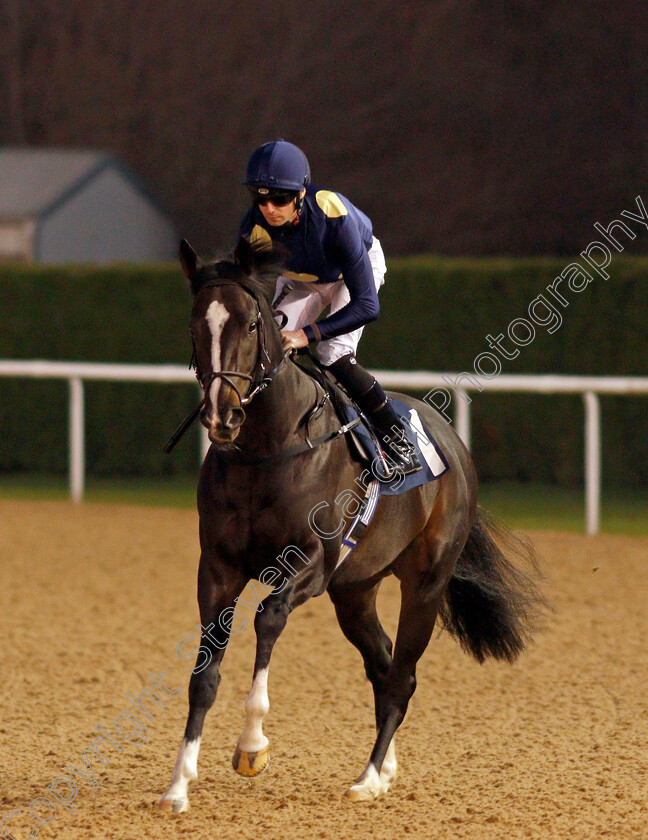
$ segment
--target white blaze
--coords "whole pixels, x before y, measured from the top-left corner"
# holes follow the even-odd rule
[[[218,301],[213,301],[209,306],[205,316],[212,335],[211,352],[212,370],[215,372],[222,370],[221,349],[221,338],[224,327],[229,317],[229,313],[225,305]],[[220,376],[214,379],[211,388],[211,402],[216,412],[218,393],[221,382]]]

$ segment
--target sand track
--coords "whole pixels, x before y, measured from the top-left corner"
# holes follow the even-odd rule
[[[124,692],[139,696],[150,673],[165,673],[165,686],[181,690],[146,723],[146,742],[118,750],[100,741],[107,767],[91,756],[98,786],[80,776],[73,814],[59,805],[57,816],[40,830],[42,838],[242,838],[456,838],[645,838],[647,734],[648,539],[540,533],[531,534],[545,561],[555,612],[534,647],[514,666],[473,663],[445,634],[433,640],[418,669],[418,690],[397,739],[400,774],[388,796],[369,806],[350,805],[340,797],[368,759],[373,737],[371,693],[358,654],[342,636],[326,595],[296,611],[276,648],[270,674],[271,709],[265,730],[271,741],[271,767],[259,778],[249,781],[234,774],[229,761],[243,724],[243,704],[250,683],[254,644],[251,626],[234,639],[225,659],[219,698],[207,721],[190,814],[169,818],[159,814],[154,805],[167,785],[186,718],[186,688],[192,663],[178,659],[175,646],[198,623],[195,588],[198,551],[196,514],[185,511],[112,506],[0,502],[1,621],[2,635],[0,820],[18,808],[5,830],[19,840],[30,836],[30,803],[49,794],[47,786],[70,765],[82,768],[80,754],[130,706]],[[394,634],[399,590],[387,580],[379,602],[387,631]],[[32,806],[42,820],[52,814],[42,799]]]

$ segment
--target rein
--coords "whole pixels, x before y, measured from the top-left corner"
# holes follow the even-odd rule
[[[223,379],[237,394],[241,406],[248,405],[256,395],[268,387],[287,361],[288,352],[284,354],[279,364],[267,373],[267,366],[272,363],[266,346],[264,325],[258,300],[256,294],[249,288],[236,280],[222,279],[206,283],[201,289],[231,285],[242,289],[253,298],[257,306],[258,343],[259,347],[259,373],[254,375],[249,374],[238,371],[222,371],[201,375],[197,363],[196,350],[194,344],[190,365],[193,369],[203,392],[203,399],[176,429],[162,449],[167,455],[172,451],[187,430],[199,415],[206,401],[211,384],[218,378]],[[246,380],[250,383],[250,389],[244,397],[230,377],[236,377]],[[253,386],[255,379],[259,379],[257,384]]]
[[[237,286],[250,294],[257,304],[257,313],[259,356],[259,374],[252,375],[238,371],[219,371],[201,375],[198,366],[194,344],[190,365],[194,370],[203,393],[203,398],[173,433],[163,448],[166,455],[171,452],[199,415],[207,399],[210,386],[218,377],[226,382],[237,394],[241,406],[248,405],[255,396],[267,388],[281,371],[292,351],[286,351],[281,360],[273,369],[266,373],[267,367],[271,362],[266,346],[264,325],[258,300],[254,292],[238,281],[224,279],[205,284],[201,289],[229,285]],[[272,455],[239,461],[243,465],[250,466],[293,457],[343,436],[361,422],[359,417],[337,429],[320,436],[311,441],[307,434],[306,441]],[[239,378],[248,381],[250,390],[243,396],[231,377]],[[306,420],[306,426],[315,414],[322,410],[324,402],[328,397],[328,394],[310,411]],[[252,386],[257,378],[257,384]]]
[[[253,376],[235,371],[224,371],[207,374],[203,377],[196,375],[204,394],[203,398],[200,402],[190,413],[175,430],[163,448],[165,454],[170,454],[185,433],[199,415],[206,401],[210,386],[216,378],[222,378],[236,393],[242,406],[249,404],[255,396],[270,384],[286,362],[289,352],[287,352],[279,363],[268,375],[264,377],[258,385],[243,398],[239,390],[229,377],[237,376],[253,382]],[[206,378],[207,383],[203,382]]]

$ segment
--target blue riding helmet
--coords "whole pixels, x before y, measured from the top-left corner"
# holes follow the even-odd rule
[[[295,145],[282,139],[262,144],[252,155],[248,164],[244,183],[246,186],[259,187],[275,190],[289,190],[298,192],[307,186],[310,181],[310,166],[304,153]]]

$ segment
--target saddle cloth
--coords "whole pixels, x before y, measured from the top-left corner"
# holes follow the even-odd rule
[[[391,399],[390,403],[403,423],[408,439],[415,448],[422,466],[421,470],[405,476],[396,469],[395,475],[387,476],[382,466],[382,457],[378,450],[374,434],[367,429],[364,419],[352,432],[356,437],[361,457],[371,465],[372,476],[379,482],[381,495],[397,495],[441,477],[449,468],[448,461],[432,435],[415,409],[396,399]],[[347,423],[359,416],[354,407],[349,405],[346,407]]]
[[[377,443],[373,434],[367,429],[364,420],[352,432],[356,437],[354,442],[362,458],[370,464],[372,479],[368,484],[360,508],[343,537],[340,554],[336,568],[340,566],[357,545],[372,520],[380,495],[397,495],[437,479],[449,469],[449,465],[443,453],[416,410],[400,401],[392,399],[391,404],[403,422],[408,438],[415,447],[422,466],[421,470],[405,476],[397,471],[391,477],[386,477],[383,471],[383,462],[377,450]],[[358,416],[354,408],[346,406],[347,422]]]

